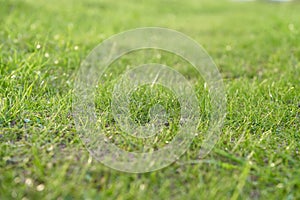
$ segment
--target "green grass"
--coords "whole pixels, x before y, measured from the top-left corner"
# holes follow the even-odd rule
[[[65,0],[67,1],[0,0],[0,199],[113,199],[300,199],[300,193],[300,15],[298,2],[282,4],[262,2],[241,3],[226,1],[200,1],[196,0],[180,1],[155,0],[151,1]],[[202,161],[197,158],[202,139],[201,132],[205,130],[209,107],[202,80],[188,67],[181,68],[178,59],[170,55],[154,56],[160,52],[145,53],[146,58],[173,66],[195,84],[201,101],[199,105],[203,112],[199,129],[199,134],[185,155],[170,166],[158,171],[142,174],[128,174],[110,169],[93,159],[85,149],[76,131],[72,115],[72,101],[73,85],[80,63],[95,46],[112,35],[129,29],[147,26],[156,26],[174,29],[189,35],[204,47],[217,64],[224,80],[227,96],[227,114],[221,137],[211,152]],[[124,66],[132,66],[143,61],[142,56],[128,55],[112,65],[110,75],[104,85],[100,85],[96,99],[97,110],[110,137],[123,148],[130,150],[138,150],[143,148],[143,141],[132,140],[122,133],[114,122],[110,110],[111,91],[116,77],[124,72]],[[163,104],[166,109],[173,110],[179,105],[170,103],[173,96],[158,87],[154,95],[146,87],[135,93],[132,106],[133,116],[139,123],[147,123],[148,108],[158,102]],[[160,147],[174,133],[173,126],[177,122],[171,122],[169,128],[156,144]],[[146,107],[139,108],[137,103],[140,99]],[[143,97],[143,92],[147,96],[155,96],[153,100]]]

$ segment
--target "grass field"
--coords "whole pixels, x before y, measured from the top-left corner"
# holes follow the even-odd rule
[[[52,0],[48,1],[20,0],[0,0],[0,199],[289,199],[300,199],[300,22],[300,3],[296,1],[282,4],[263,1],[242,3],[241,2],[200,0],[175,1],[159,0],[124,1],[92,0]],[[73,85],[80,63],[95,46],[112,35],[129,29],[147,26],[166,27],[185,33],[202,45],[217,64],[224,81],[227,97],[227,114],[220,138],[210,154],[200,161],[197,155],[202,142],[201,133],[205,128],[205,122],[199,128],[199,135],[184,156],[170,166],[158,171],[142,174],[130,174],[113,170],[96,161],[86,150],[76,131],[72,114],[72,101]],[[114,81],[108,82],[99,89],[99,94],[96,98],[99,112],[103,113],[104,126],[111,130],[110,136],[116,136],[116,141],[125,144],[111,118],[109,107],[110,97],[108,90],[112,88]],[[118,75],[125,69],[117,67],[139,62],[140,56],[127,56],[113,65],[111,74]],[[192,70],[178,67],[184,75],[194,82],[198,91],[203,91],[203,82],[195,76]],[[152,59],[158,62],[176,66],[177,60],[170,55],[163,55]],[[132,110],[140,121],[145,120],[147,109]],[[146,101],[142,94],[152,95],[144,88],[133,97],[137,100]],[[128,149],[137,150],[144,145],[139,141],[133,141],[138,144]],[[157,101],[164,101],[158,88],[156,95],[162,97]],[[174,105],[167,102],[166,107],[172,109]],[[205,104],[200,108],[205,109]]]

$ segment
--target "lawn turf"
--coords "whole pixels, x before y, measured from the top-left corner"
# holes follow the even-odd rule
[[[177,1],[157,0],[146,1],[68,0],[35,1],[31,0],[0,0],[0,199],[179,199],[300,199],[300,28],[300,3],[296,1],[282,4],[263,1],[242,3],[242,2],[198,0]],[[208,156],[201,160],[197,157],[201,141],[201,127],[199,127],[199,134],[185,155],[170,166],[158,171],[142,174],[129,174],[113,170],[98,162],[88,154],[76,131],[72,115],[72,101],[73,85],[80,63],[96,45],[112,35],[129,29],[147,26],[165,27],[180,31],[190,36],[203,46],[216,63],[222,75],[226,89],[227,99],[227,115],[220,139]],[[117,131],[110,114],[110,93],[105,91],[113,86],[113,81],[105,84],[97,98],[99,112],[103,113],[104,126],[112,129],[112,135]],[[176,64],[171,55],[153,59],[163,63]],[[182,73],[196,81],[193,71],[183,69]],[[119,64],[139,63],[125,58]],[[120,68],[114,67],[113,75],[121,73]],[[202,83],[200,79],[196,89],[203,91]],[[139,57],[129,56],[132,60]]]

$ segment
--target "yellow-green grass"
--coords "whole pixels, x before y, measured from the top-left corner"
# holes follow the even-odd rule
[[[29,0],[0,0],[0,199],[178,199],[300,199],[300,193],[300,20],[300,5],[297,1],[282,4],[263,1],[254,2],[210,1],[189,0],[185,1],[165,0],[120,1],[94,0],[37,1]],[[227,114],[220,138],[210,154],[200,161],[198,155],[202,140],[200,132],[204,130],[207,119],[204,114],[199,129],[199,135],[184,156],[170,166],[158,171],[142,174],[128,174],[108,168],[90,156],[80,139],[74,125],[72,110],[73,83],[80,63],[97,44],[112,35],[129,29],[148,26],[165,27],[180,31],[190,36],[204,47],[216,63],[224,80],[227,97]],[[133,150],[142,148],[143,143],[137,140],[134,147],[129,145],[132,140],[126,140],[119,132],[112,118],[110,108],[111,93],[107,90],[113,88],[114,81],[108,82],[99,89],[96,99],[98,112],[102,113],[103,125],[110,130],[110,136],[122,139],[124,147]],[[181,72],[195,84],[200,97],[205,95],[201,78],[194,75],[193,70],[180,68]],[[114,64],[115,68],[111,68],[114,77],[122,72],[118,65],[127,66],[130,62],[139,63],[140,56],[132,55]],[[177,60],[171,55],[166,55],[153,60],[176,67]],[[133,115],[142,121],[147,114],[145,110],[132,109]],[[136,101],[145,99],[144,91],[135,95]],[[167,103],[164,105],[171,110],[179,105]],[[200,106],[204,111],[207,105],[203,101]],[[155,101],[165,101],[162,97]]]

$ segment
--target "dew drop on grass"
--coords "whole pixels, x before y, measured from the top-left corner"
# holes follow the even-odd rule
[[[144,190],[145,189],[145,185],[143,184],[140,185],[140,190]]]
[[[26,118],[24,120],[25,123],[29,123],[31,120]]]
[[[271,167],[275,167],[275,163],[271,163],[270,166]]]
[[[41,184],[36,187],[37,191],[43,191],[45,187],[43,184]]]
[[[275,187],[279,188],[283,188],[285,186],[281,183],[280,183]]]
[[[54,149],[53,145],[50,145],[47,149],[48,152],[52,151]]]
[[[32,186],[33,182],[32,179],[28,178],[25,180],[25,184],[28,186]]]

